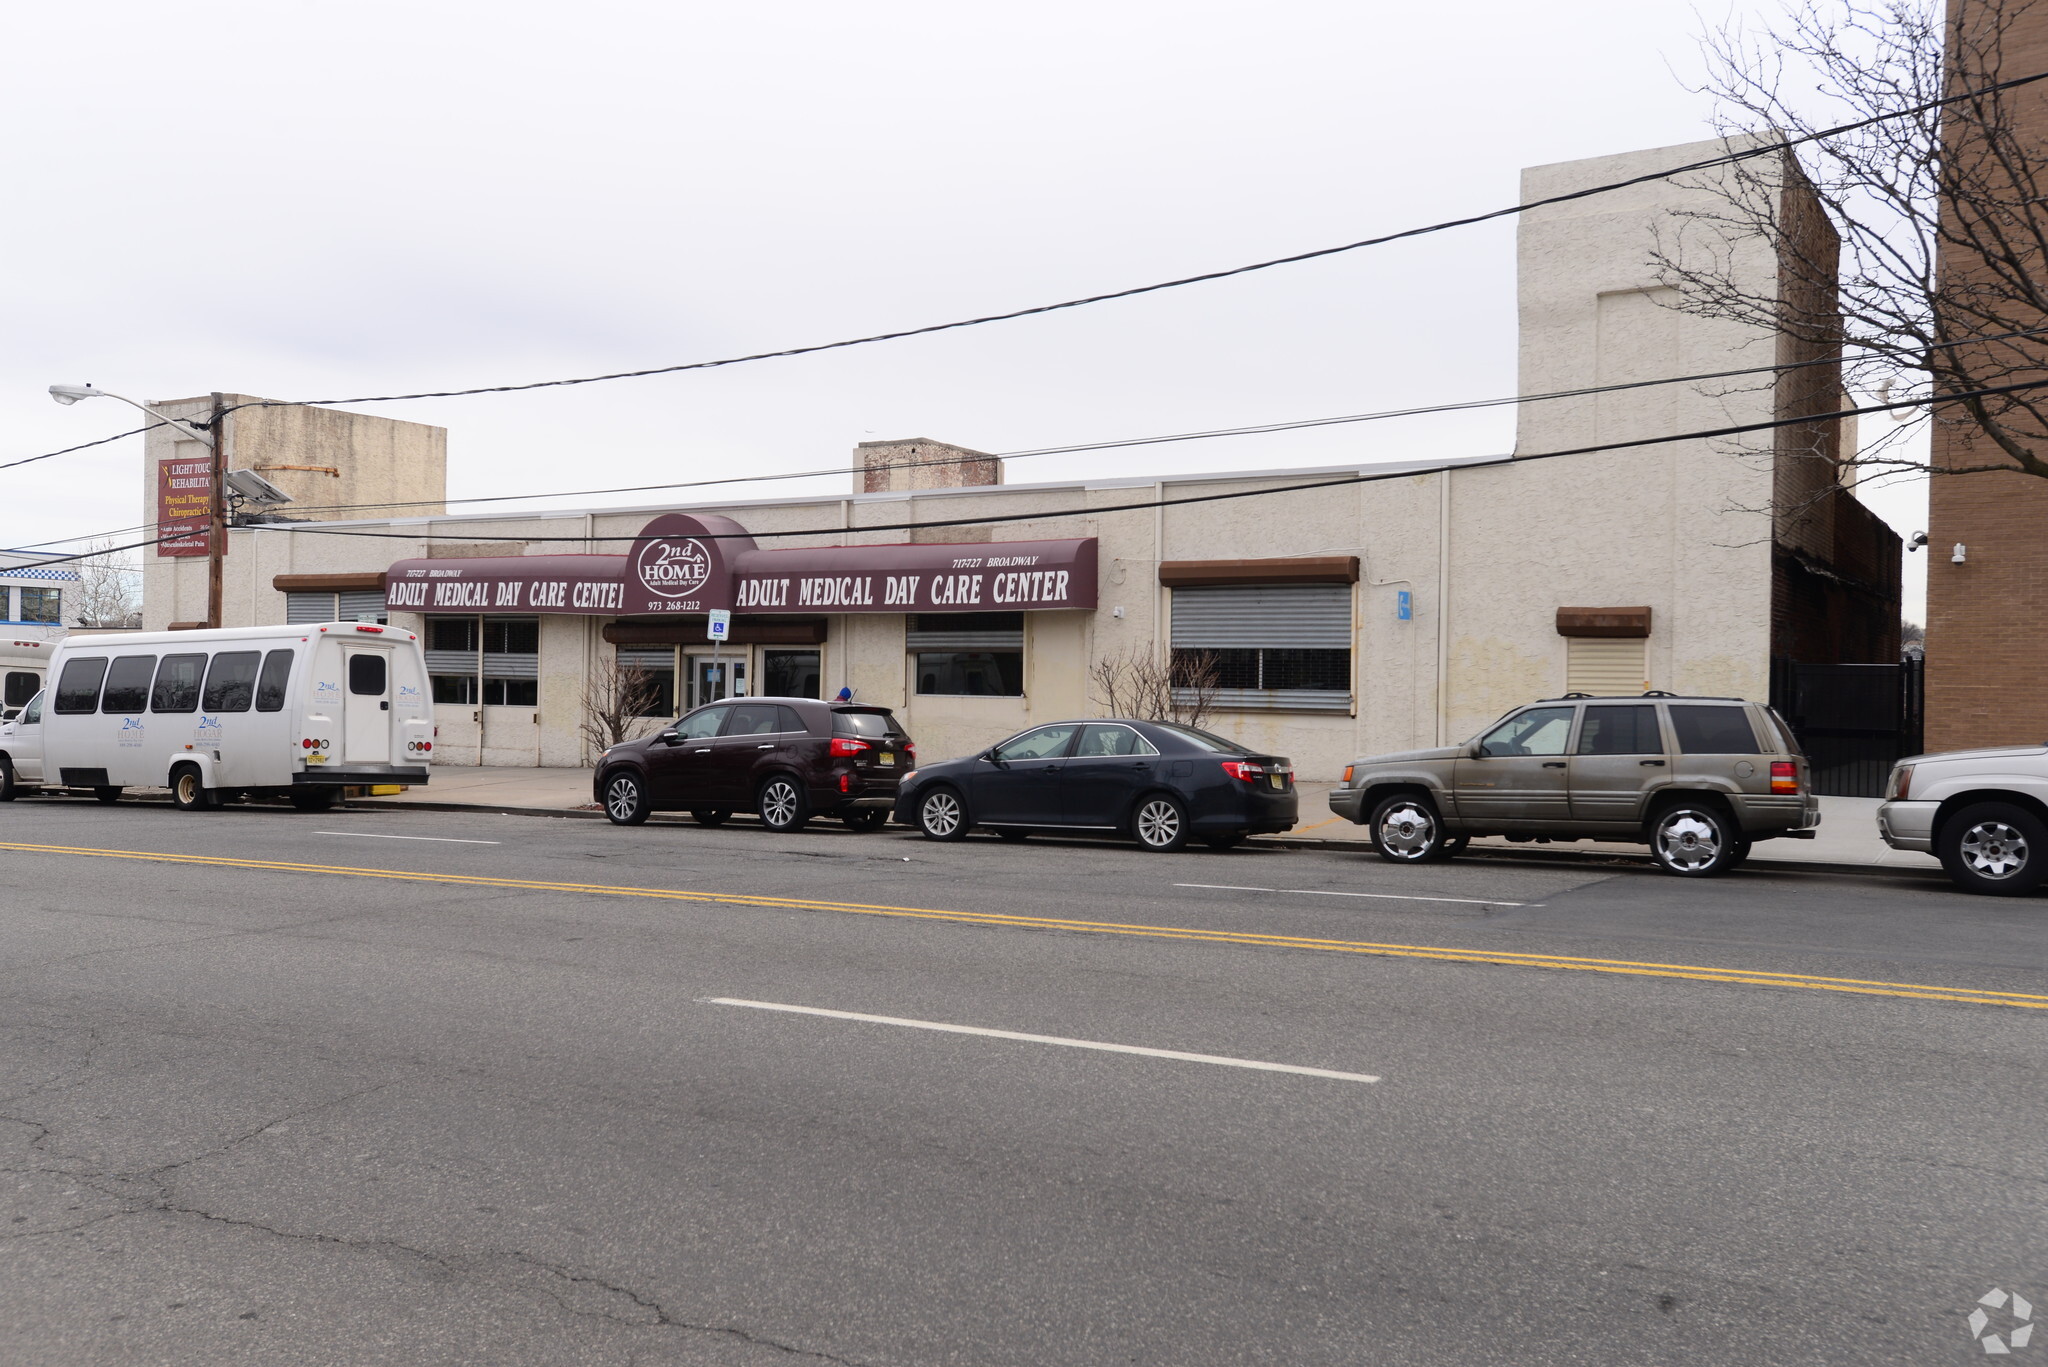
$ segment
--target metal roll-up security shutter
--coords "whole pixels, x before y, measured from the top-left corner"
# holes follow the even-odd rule
[[[1352,645],[1352,591],[1350,585],[1253,585],[1173,589],[1171,607],[1171,645],[1176,648],[1213,649],[1350,649]]]
[[[478,670],[478,656],[473,650],[428,650],[424,652],[427,669],[430,674],[451,675],[475,675]]]
[[[513,679],[538,679],[538,653],[487,653],[483,657],[483,673],[486,678]]]
[[[341,620],[337,615],[337,595],[332,592],[287,592],[286,597],[286,623],[290,625],[313,624]]]
[[[676,666],[675,648],[671,646],[622,646],[617,647],[617,661],[622,666],[630,666],[642,669],[674,670]]]
[[[957,614],[958,620],[948,621],[948,614],[916,614],[906,626],[906,649],[910,651],[972,651],[1021,650],[1023,646],[1022,614],[967,614]]]
[[[1605,696],[1638,696],[1646,690],[1646,641],[1641,638],[1568,637],[1567,642],[1567,667],[1566,692]]]
[[[338,594],[338,620],[350,622],[365,621],[380,623],[388,622],[383,590],[347,591]]]

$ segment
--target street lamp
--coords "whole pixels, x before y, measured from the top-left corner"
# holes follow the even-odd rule
[[[212,395],[212,416],[206,432],[135,400],[88,385],[54,384],[47,389],[54,401],[65,407],[87,398],[108,397],[126,403],[207,447],[211,455],[208,554],[209,561],[207,626],[217,628],[222,625],[223,558],[226,538],[224,459],[223,443],[215,438],[225,431],[226,408],[221,394]]]

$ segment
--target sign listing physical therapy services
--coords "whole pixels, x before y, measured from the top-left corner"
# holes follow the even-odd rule
[[[750,614],[893,613],[1093,609],[1097,602],[1096,542],[1093,538],[1001,543],[860,545],[762,550],[731,519],[666,513],[649,524],[629,554],[406,560],[393,565],[387,575],[387,607],[425,613],[534,612],[597,615],[659,615],[727,610]]]
[[[208,537],[214,498],[211,457],[187,458],[160,458],[157,473],[157,535],[161,538],[156,547],[157,555],[169,557],[205,556],[208,552]]]

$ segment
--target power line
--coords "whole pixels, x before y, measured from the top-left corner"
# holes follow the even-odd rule
[[[1287,421],[1173,434],[1110,440],[987,454],[1006,460],[1297,430],[1586,397],[1660,386],[1776,374],[1841,363],[1839,356],[1811,360],[1594,386],[1530,395],[1518,395],[1358,414]],[[849,467],[837,466],[804,471],[671,482],[649,485],[551,491],[525,495],[501,495],[433,500],[324,505],[292,505],[300,512],[362,512],[545,499],[656,492],[727,485],[777,482],[847,475]],[[1913,353],[2048,334],[2048,327],[1911,348]],[[918,469],[952,463],[952,458],[888,462],[859,468],[863,471]]]
[[[132,430],[60,450],[20,459],[0,464],[0,471],[106,444],[143,433],[168,424],[157,422]]]
[[[692,533],[699,541],[763,537],[835,536],[853,532],[912,530],[962,526],[986,526],[1069,517],[1093,517],[1109,513],[1253,498],[1355,485],[1450,471],[1508,465],[1775,430],[1924,406],[1930,400],[1922,398],[1675,434],[1483,460],[1340,477],[1269,488],[1149,500],[1068,510],[1042,510],[1013,514],[943,520],[840,526],[757,533]],[[248,524],[244,530],[426,542],[474,541],[476,533],[439,534],[360,531],[311,523]],[[662,537],[643,533],[613,536],[524,536],[517,539],[525,543],[637,543]],[[2048,380],[2034,380],[1938,396],[1945,403],[2048,387]]]
[[[260,400],[239,407],[360,404],[529,391],[716,368],[848,348],[1041,315],[1238,276],[1518,215],[1536,208],[1571,202],[1650,182],[1766,156],[1889,121],[1921,114],[1952,104],[2048,79],[2048,71],[2011,79],[1819,131],[1617,181],[1347,243],[1155,283],[994,314],[841,340],[719,359],[574,378],[450,390],[303,401]]]

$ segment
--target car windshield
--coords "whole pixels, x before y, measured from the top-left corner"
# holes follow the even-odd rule
[[[1196,728],[1177,724],[1153,723],[1158,729],[1187,740],[1206,751],[1223,754],[1251,755],[1257,752],[1239,743]]]

